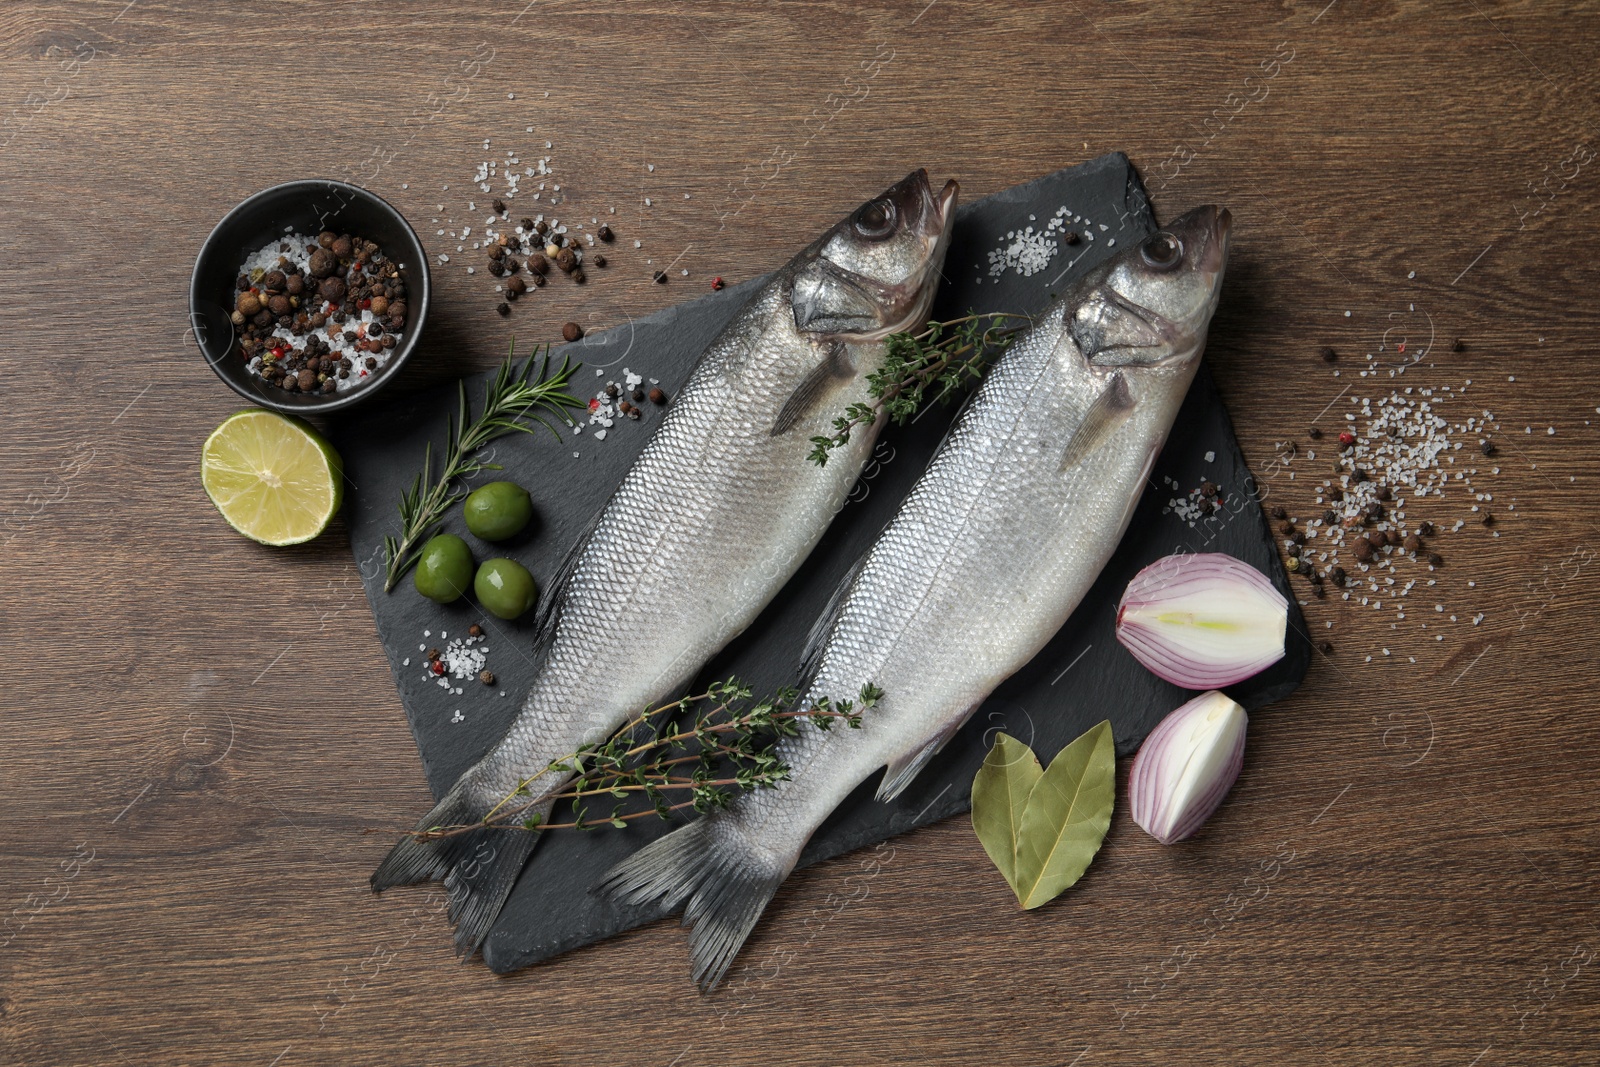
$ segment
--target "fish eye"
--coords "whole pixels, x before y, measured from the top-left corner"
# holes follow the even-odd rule
[[[1169,271],[1177,267],[1183,258],[1183,244],[1179,239],[1169,233],[1159,232],[1145,242],[1141,249],[1142,257],[1146,264],[1158,270]]]
[[[853,221],[854,229],[860,236],[869,240],[882,240],[890,236],[895,227],[896,211],[892,201],[881,198],[868,203],[858,210]]]

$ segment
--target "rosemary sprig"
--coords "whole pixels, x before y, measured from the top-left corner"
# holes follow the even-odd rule
[[[705,692],[650,709],[629,720],[603,743],[588,745],[524,779],[478,822],[410,831],[417,840],[431,840],[489,828],[536,830],[617,827],[652,814],[664,819],[687,807],[701,813],[724,807],[739,793],[774,786],[790,777],[790,768],[777,756],[777,743],[807,725],[826,730],[840,722],[859,729],[863,710],[875,706],[883,692],[870,683],[862,688],[857,700],[833,702],[825,698],[806,708],[795,708],[796,690],[789,688],[751,705],[751,688],[732,678],[709,686]],[[574,818],[571,822],[545,823],[531,809],[551,799],[574,802]],[[533,783],[548,774],[573,775],[560,792],[534,796]],[[591,800],[612,797],[610,813],[592,819],[588,811]]]
[[[428,444],[422,470],[400,502],[401,535],[385,537],[386,576],[385,591],[391,591],[418,559],[422,544],[435,533],[448,509],[466,494],[459,481],[481,471],[502,469],[496,464],[480,463],[470,458],[484,444],[515,432],[531,433],[541,425],[560,439],[561,435],[540,413],[540,408],[571,424],[567,408],[582,408],[585,404],[567,389],[577,368],[567,359],[552,373],[549,345],[540,347],[518,367],[513,348],[485,389],[482,407],[476,420],[471,420],[465,380],[459,384],[458,411],[450,418],[443,464],[437,481],[433,476],[432,444]]]
[[[941,402],[980,378],[1021,329],[1027,317],[1006,313],[969,314],[960,318],[929,323],[922,331],[891,334],[886,340],[887,356],[883,369],[868,375],[869,401],[852,404],[833,424],[834,434],[810,438],[814,447],[808,458],[814,464],[825,467],[829,452],[846,444],[855,428],[874,424],[880,412],[886,412],[896,425],[905,423],[925,406]]]

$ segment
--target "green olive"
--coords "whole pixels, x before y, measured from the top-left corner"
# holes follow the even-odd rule
[[[484,608],[502,619],[513,620],[525,613],[536,602],[538,591],[534,578],[526,568],[514,560],[503,558],[488,559],[478,567],[474,583],[475,595]]]
[[[464,516],[467,527],[474,535],[487,541],[499,541],[507,539],[522,531],[531,519],[533,512],[530,494],[522,487],[512,482],[498,481],[485,484],[472,492],[466,499],[464,506]]]
[[[414,574],[414,586],[423,596],[442,604],[452,602],[464,595],[472,581],[473,560],[470,548],[464,540],[454,534],[440,534],[427,541],[421,551]]]

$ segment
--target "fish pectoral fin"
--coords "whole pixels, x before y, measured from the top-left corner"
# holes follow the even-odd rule
[[[830,342],[823,357],[796,387],[779,412],[770,431],[770,436],[777,437],[789,431],[822,402],[837,384],[852,377],[854,372],[846,345],[841,342]]]
[[[975,704],[956,720],[943,728],[925,744],[888,763],[884,777],[875,798],[880,801],[891,801],[908,786],[911,782],[942,749],[971,716],[976,709]]]
[[[1063,452],[1057,472],[1064,472],[1081,462],[1103,445],[1131,414],[1134,406],[1122,373],[1113,373],[1105,390],[1094,400]]]

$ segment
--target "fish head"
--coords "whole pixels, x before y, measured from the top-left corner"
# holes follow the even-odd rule
[[[1106,262],[1086,277],[1080,299],[1068,302],[1068,329],[1082,355],[1093,365],[1103,367],[1153,366],[1192,361],[1202,351],[1226,264],[1231,216],[1225,207],[1205,206],[1191,211]]]
[[[925,171],[920,169],[875,198],[863,204],[803,253],[794,279],[791,300],[796,328],[813,338],[859,342],[875,340],[920,325],[928,313],[949,240],[959,188],[953,179],[935,194]]]

